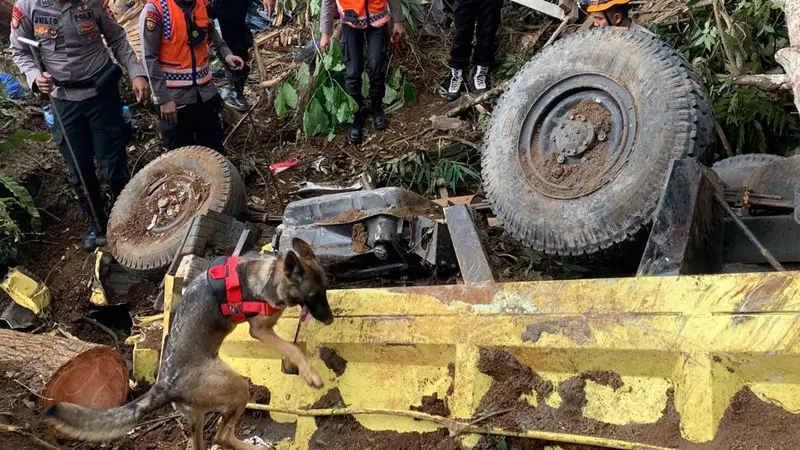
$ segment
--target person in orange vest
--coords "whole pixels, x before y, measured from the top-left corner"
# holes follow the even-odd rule
[[[155,102],[160,105],[161,119],[158,126],[168,149],[192,145],[206,146],[224,154],[222,127],[220,120],[222,100],[213,82],[209,56],[209,45],[230,69],[241,70],[245,61],[232,53],[220,36],[209,17],[207,9],[207,0],[148,0],[140,16],[140,31],[144,64],[149,77]]]
[[[366,111],[362,94],[362,73],[364,69],[364,48],[366,43],[366,66],[369,77],[369,94],[375,130],[384,130],[388,125],[388,120],[382,106],[386,82],[390,37],[388,26],[390,19],[394,22],[390,41],[398,43],[405,31],[401,0],[323,0],[321,12],[321,36],[320,47],[325,48],[329,42],[333,27],[334,17],[337,11],[342,24],[342,42],[345,68],[345,90],[359,104],[347,140],[356,145],[362,140]]]

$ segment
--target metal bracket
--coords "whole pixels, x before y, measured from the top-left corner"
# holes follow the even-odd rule
[[[443,209],[452,242],[459,265],[462,277],[465,283],[470,284],[489,282],[494,282],[494,277],[487,256],[481,242],[478,232],[468,205],[454,205]]]
[[[722,243],[724,211],[715,201],[714,192],[722,194],[722,185],[715,173],[694,159],[676,159],[671,162],[668,174],[654,215],[653,226],[636,276],[660,276],[719,273],[723,262],[723,248]]]

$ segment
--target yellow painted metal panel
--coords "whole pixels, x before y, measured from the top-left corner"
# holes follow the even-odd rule
[[[0,285],[0,288],[8,294],[15,303],[33,312],[34,314],[39,315],[49,306],[50,301],[49,288],[43,283],[33,279],[21,271],[17,268],[13,268],[7,273],[5,278]]]
[[[481,348],[502,349],[554,387],[544,399],[529,393],[523,398],[530,404],[557,408],[567,401],[559,390],[571,379],[584,376],[582,415],[613,427],[655,424],[671,406],[677,411],[682,441],[700,443],[713,440],[733,397],[747,386],[759,399],[792,412],[800,411],[800,314],[800,279],[797,272],[702,276],[636,278],[497,284],[482,286],[440,286],[398,289],[367,289],[331,291],[328,296],[337,320],[330,327],[315,323],[305,325],[298,339],[327,384],[323,391],[313,391],[296,377],[280,373],[280,356],[250,338],[246,325],[239,326],[227,339],[219,354],[237,370],[272,391],[272,407],[295,409],[313,404],[329,389],[338,388],[347,407],[407,410],[434,393],[446,400],[452,418],[472,418],[495,380],[477,370]],[[358,423],[370,430],[429,431],[435,427],[431,423],[382,415],[356,415]],[[298,418],[295,448],[308,448],[317,426],[313,417]],[[344,373],[339,377],[320,359],[319,348],[329,347],[348,362]],[[618,377],[620,387],[598,382],[587,375],[598,371]],[[296,321],[283,319],[277,326],[278,334],[290,341]],[[288,311],[285,317],[297,317],[297,311]]]

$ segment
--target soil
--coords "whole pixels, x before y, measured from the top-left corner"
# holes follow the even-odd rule
[[[445,417],[449,416],[449,409],[446,403],[446,399],[439,399],[437,392],[432,395],[422,397],[420,406],[411,405],[408,409],[433,415]]]
[[[347,361],[336,353],[335,350],[328,347],[320,347],[320,357],[328,369],[332,370],[337,376],[342,376],[346,369]]]
[[[548,431],[592,435],[677,448],[685,443],[680,436],[680,418],[675,408],[673,394],[670,388],[663,416],[654,424],[611,425],[584,417],[582,411],[586,403],[585,390],[586,380],[590,379],[617,389],[623,385],[618,375],[604,372],[590,372],[565,380],[557,388],[562,400],[560,408],[553,408],[542,402],[535,408],[526,401],[520,399],[520,395],[536,393],[538,398],[542,399],[551,393],[554,387],[549,381],[545,381],[528,367],[520,364],[512,355],[500,349],[481,349],[478,369],[495,379],[480,403],[476,417],[485,412],[494,412],[513,407],[511,412],[488,419],[487,424],[512,430],[533,429]]]
[[[346,210],[334,217],[319,222],[317,223],[324,224],[342,224],[360,221],[361,220],[367,217],[366,213],[360,210],[349,209],[351,210]]]
[[[370,249],[367,245],[367,239],[368,235],[364,225],[360,223],[356,223],[353,227],[352,232],[352,238],[351,247],[354,251],[358,253],[363,253]]]
[[[155,171],[148,178],[148,189],[152,190],[138,200],[134,206],[131,214],[126,221],[115,228],[109,228],[108,232],[109,240],[109,247],[113,253],[114,244],[118,241],[129,241],[146,242],[159,234],[156,230],[176,221],[180,217],[188,217],[200,208],[208,196],[209,188],[200,177],[191,172],[177,168]],[[191,178],[188,188],[182,183],[185,178]],[[159,185],[149,185],[158,181]]]
[[[331,416],[329,417],[315,417],[317,428],[310,441],[310,449],[365,450],[460,450],[459,441],[448,438],[448,431],[444,429],[426,433],[400,433],[389,431],[373,431],[361,426],[353,416]],[[334,388],[313,405],[312,409],[324,409],[343,406],[344,402],[338,389]]]
[[[247,409],[237,424],[236,429],[236,435],[241,439],[246,439],[254,436],[258,436],[268,442],[277,442],[286,438],[293,438],[296,427],[296,423],[281,423],[273,421],[270,417],[269,413],[255,410]],[[271,401],[271,393],[267,387],[253,384],[249,378],[248,380],[250,391],[250,402],[259,404],[268,405]]]
[[[567,116],[575,116],[575,119],[579,121],[581,116],[593,124],[596,131],[608,134],[611,130],[611,117],[608,111],[599,103],[586,100],[582,100],[567,112]]]

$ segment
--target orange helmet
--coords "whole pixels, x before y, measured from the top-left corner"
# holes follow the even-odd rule
[[[630,0],[589,0],[586,9],[588,13],[598,12],[602,12],[607,10],[615,6],[626,5],[630,3]]]

